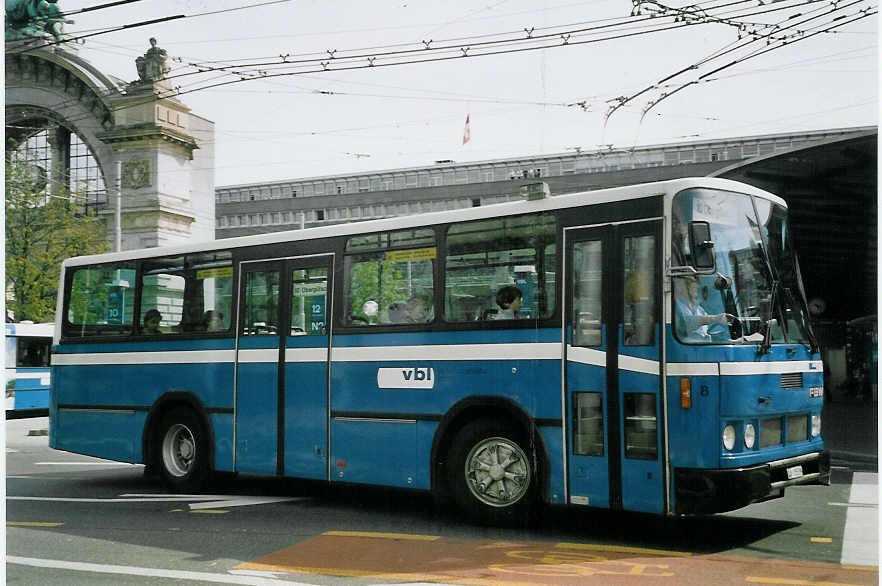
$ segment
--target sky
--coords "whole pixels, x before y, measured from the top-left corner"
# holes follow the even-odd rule
[[[111,8],[74,13],[105,3],[101,0],[58,0],[72,21],[65,29],[69,36],[81,36],[77,54],[107,73],[130,82],[138,78],[134,60],[148,49],[150,36],[170,55],[169,84],[178,88],[180,101],[215,124],[216,186],[431,165],[440,159],[464,162],[743,136],[870,125],[878,123],[878,20],[872,0],[712,0],[695,4],[605,0],[352,1],[318,0],[142,0]],[[186,16],[145,26],[130,25],[180,14]],[[469,141],[462,142],[468,117]]]

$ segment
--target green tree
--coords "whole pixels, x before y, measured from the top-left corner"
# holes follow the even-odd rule
[[[83,200],[63,189],[56,189],[54,194],[50,195],[36,165],[10,158],[8,150],[5,170],[6,272],[7,312],[13,314],[17,321],[26,320],[41,322],[54,320],[61,262],[68,257],[105,252],[108,248],[105,224],[92,212],[88,212],[76,202]]]

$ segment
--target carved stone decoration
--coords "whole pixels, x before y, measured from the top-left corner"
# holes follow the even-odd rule
[[[150,169],[150,161],[145,159],[133,159],[135,160],[123,161],[122,164],[121,183],[124,188],[136,189],[146,187],[150,187],[152,184]]]
[[[6,0],[5,7],[6,25],[5,40],[10,41],[37,38],[46,38],[57,41],[61,40],[64,34],[63,25],[74,22],[65,18],[63,13],[57,4],[58,0]]]
[[[149,39],[151,47],[146,51],[144,55],[136,58],[136,66],[139,76],[140,82],[154,82],[165,78],[170,69],[167,51],[157,46],[157,41],[154,37]]]

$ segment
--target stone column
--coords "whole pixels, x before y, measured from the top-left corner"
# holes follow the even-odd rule
[[[214,234],[213,210],[214,206],[213,184],[209,192],[192,188],[193,179],[194,153],[199,147],[195,138],[189,133],[190,109],[174,98],[155,98],[165,88],[150,82],[131,85],[129,95],[114,104],[116,127],[98,138],[112,146],[114,154],[121,162],[123,249],[161,246],[192,241],[212,239]],[[103,212],[112,227],[113,194],[108,190],[108,209]],[[210,223],[198,211],[207,207],[212,214]]]

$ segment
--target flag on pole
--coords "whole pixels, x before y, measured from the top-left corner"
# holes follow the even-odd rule
[[[463,145],[470,141],[470,116],[471,115],[467,114],[464,131],[462,143]]]

